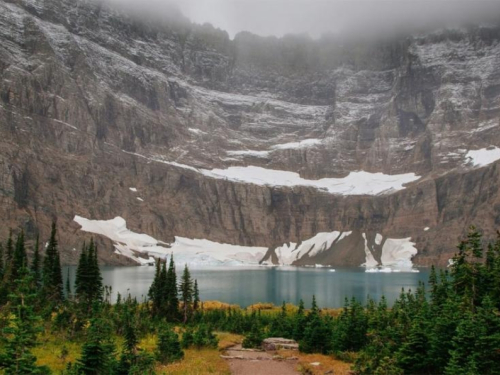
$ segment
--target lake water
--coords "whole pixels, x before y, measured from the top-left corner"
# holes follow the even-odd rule
[[[363,268],[341,268],[332,272],[327,268],[269,267],[213,267],[209,268],[194,268],[190,269],[193,278],[198,279],[201,300],[216,300],[245,307],[258,302],[270,302],[279,305],[284,301],[296,304],[303,298],[306,306],[310,306],[312,295],[316,295],[319,307],[343,307],[345,297],[356,297],[359,301],[366,302],[368,296],[376,300],[385,294],[390,306],[399,295],[402,288],[415,290],[420,280],[427,283],[430,269],[422,269],[417,273],[394,272],[390,273],[366,273]],[[154,277],[155,267],[143,266],[139,267],[101,267],[104,285],[112,286],[114,297],[118,291],[124,296],[130,294],[140,300],[146,295]],[[74,281],[76,267],[69,267],[70,277]],[[177,271],[178,281],[182,273],[181,267]],[[64,277],[68,269],[64,269]]]

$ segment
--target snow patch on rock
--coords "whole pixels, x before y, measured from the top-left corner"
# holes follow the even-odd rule
[[[268,251],[267,247],[254,247],[220,243],[204,239],[193,239],[176,236],[174,242],[169,244],[158,240],[146,234],[137,233],[128,229],[125,220],[119,216],[109,220],[90,220],[77,215],[73,220],[81,225],[81,230],[87,232],[105,236],[114,242],[115,252],[128,257],[141,264],[150,264],[154,262],[153,256],[159,258],[164,258],[172,253],[178,264],[187,264],[191,266],[217,266],[221,265],[230,266],[269,264],[262,262]],[[381,267],[390,268],[396,271],[412,271],[411,259],[417,252],[415,245],[410,238],[396,239],[386,238],[382,249],[381,266],[374,258],[368,246],[367,237],[363,232],[365,243],[366,262],[362,265],[367,268],[367,272],[380,272]],[[291,265],[304,257],[313,257],[331,248],[334,244],[351,235],[351,231],[334,231],[330,232],[322,232],[300,243],[287,243],[274,249],[278,261],[276,265],[284,266]],[[147,259],[138,256],[138,254],[145,254]],[[382,241],[382,236],[377,235],[378,240]],[[315,267],[323,266],[316,263]]]
[[[272,146],[271,149],[276,150],[298,149],[302,149],[321,144],[324,141],[320,139],[307,139],[297,142],[293,142],[282,144]]]
[[[345,195],[375,195],[391,193],[395,191],[405,189],[403,185],[417,180],[421,178],[413,173],[409,173],[396,175],[388,175],[381,173],[372,173],[363,171],[351,172],[348,176],[341,178],[325,178],[317,180],[310,180],[302,178],[298,173],[293,172],[269,169],[254,166],[240,167],[235,166],[224,169],[200,170],[205,176],[264,186],[284,186],[288,187],[301,186],[312,187],[332,194]]]
[[[477,150],[472,150],[466,153],[466,158],[467,162],[472,162],[473,165],[479,167],[485,166],[494,162],[500,159],[500,148],[496,147],[491,147],[489,148],[485,148]]]
[[[345,237],[349,236],[352,232],[342,232],[334,231],[332,232],[322,232],[307,240],[303,241],[300,245],[296,243],[287,243],[275,249],[275,253],[278,259],[278,265],[289,265],[305,256],[312,257],[320,253],[329,249],[334,243],[339,241]]]
[[[325,178],[317,180],[310,180],[302,178],[298,173],[287,171],[270,169],[254,166],[235,166],[224,169],[200,169],[187,165],[162,159],[161,157],[148,157],[143,155],[122,150],[125,153],[149,160],[200,173],[207,177],[227,180],[239,183],[246,183],[264,186],[280,186],[289,187],[302,186],[315,188],[332,194],[341,195],[383,195],[392,193],[396,191],[405,189],[404,185],[420,179],[415,173],[409,173],[393,175],[388,175],[380,172],[376,173],[361,171],[350,172],[346,177],[340,178]]]
[[[224,244],[202,239],[192,239],[181,237],[175,237],[175,241],[171,244],[164,243],[148,235],[134,232],[127,229],[126,222],[123,218],[119,217],[109,220],[91,220],[75,215],[74,221],[81,225],[81,230],[88,232],[105,236],[114,242],[115,252],[128,257],[142,264],[150,264],[155,261],[151,256],[163,258],[170,254],[174,254],[174,258],[178,264],[186,263],[190,265],[235,265],[258,264],[268,250],[264,247],[252,247]],[[148,254],[148,259],[138,257],[137,253]]]
[[[242,151],[226,151],[227,155],[234,156],[251,156],[261,158],[267,158],[269,155],[269,151],[246,150],[245,150],[240,150]]]

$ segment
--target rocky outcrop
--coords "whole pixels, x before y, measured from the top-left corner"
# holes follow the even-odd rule
[[[454,246],[470,224],[476,224],[492,237],[500,221],[499,165],[473,166],[466,152],[500,144],[500,48],[498,27],[477,27],[402,37],[390,40],[341,40],[334,38],[312,40],[302,37],[262,38],[244,33],[230,40],[225,32],[206,26],[193,25],[181,17],[146,24],[95,2],[71,0],[15,0],[0,2],[0,233],[4,238],[9,228],[23,227],[29,237],[38,231],[47,236],[51,220],[57,219],[66,263],[75,262],[84,234],[72,220],[75,214],[91,219],[125,218],[130,228],[170,243],[174,237],[204,238],[223,243],[274,248],[288,242],[299,243],[321,232],[353,231],[353,235],[336,247],[304,264],[359,265],[363,256],[362,233],[372,239],[378,233],[387,238],[411,238],[419,251],[414,260],[416,264],[445,264],[455,250]],[[297,172],[303,179],[340,178],[359,170],[389,174],[415,173],[422,178],[401,190],[378,195],[335,195],[309,187],[262,186],[208,177],[187,166],[209,170],[248,165]],[[128,262],[113,253],[109,241],[102,240],[101,260],[114,264]]]

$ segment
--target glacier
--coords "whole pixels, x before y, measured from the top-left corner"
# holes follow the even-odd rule
[[[262,262],[266,254],[270,249],[266,247],[253,246],[244,246],[220,243],[204,239],[193,239],[176,236],[174,242],[170,243],[159,241],[151,236],[131,231],[127,228],[126,220],[121,217],[116,217],[110,220],[92,220],[76,215],[73,220],[81,226],[80,230],[90,233],[101,235],[113,241],[115,252],[130,258],[142,265],[154,264],[155,258],[165,259],[171,253],[178,264],[187,264],[192,267],[201,266],[242,266],[255,265],[290,266],[305,256],[312,257],[331,248],[334,244],[351,235],[351,231],[339,232],[341,231],[322,232],[300,243],[287,243],[275,248],[274,252],[277,258],[277,263]],[[411,259],[418,252],[411,238],[394,239],[384,237],[377,233],[375,243],[382,246],[381,265],[377,262],[369,248],[366,235],[364,232],[366,260],[361,266],[365,267],[367,272],[415,272]]]

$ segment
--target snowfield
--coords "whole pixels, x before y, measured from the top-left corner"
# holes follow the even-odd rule
[[[269,157],[269,151],[246,150],[245,150],[241,150],[243,151],[226,151],[227,155],[232,156],[251,156],[261,158],[265,158]]]
[[[477,150],[473,150],[466,153],[466,162],[472,162],[473,165],[479,167],[485,166],[494,162],[500,159],[500,148],[496,147],[492,147],[488,148],[485,148]]]
[[[301,258],[306,255],[311,257],[329,249],[334,243],[339,241],[345,237],[349,236],[352,232],[342,232],[335,231],[331,232],[325,232],[319,233],[315,236],[309,239],[304,241],[299,245],[296,243],[288,243],[276,248],[275,253],[278,258],[279,265],[288,265]]]
[[[284,144],[275,145],[271,147],[271,149],[276,150],[298,149],[302,149],[317,145],[323,144],[323,140],[319,139],[307,139],[297,142],[292,142]]]
[[[405,189],[403,185],[417,180],[421,178],[413,173],[394,175],[388,175],[381,173],[373,173],[361,171],[355,172],[351,172],[348,176],[341,178],[325,178],[317,180],[310,180],[302,178],[298,173],[286,171],[268,169],[254,166],[248,166],[246,167],[230,167],[226,169],[201,170],[201,173],[208,177],[223,179],[238,182],[247,183],[264,186],[284,186],[288,187],[301,186],[312,187],[332,194],[343,195],[375,195],[391,193],[395,191]]]
[[[142,158],[150,161],[157,162],[192,171],[203,175],[210,178],[221,179],[231,181],[238,183],[246,183],[263,186],[278,186],[291,187],[300,186],[311,187],[332,194],[349,196],[350,195],[377,195],[390,194],[396,191],[405,189],[404,185],[418,180],[421,178],[414,173],[388,175],[380,172],[376,173],[361,171],[350,172],[346,177],[340,178],[325,178],[317,180],[310,180],[302,178],[298,173],[287,171],[270,169],[254,166],[248,166],[244,167],[236,166],[225,169],[200,169],[187,165],[162,159],[160,156],[152,157],[148,157],[143,155],[122,150],[122,152]]]
[[[191,266],[234,266],[266,264],[273,265],[262,261],[269,249],[265,247],[253,247],[219,243],[204,239],[193,239],[176,236],[174,242],[169,244],[158,240],[148,235],[134,232],[128,229],[123,218],[119,217],[109,220],[90,220],[76,215],[73,220],[81,225],[81,231],[102,235],[113,241],[116,253],[126,256],[141,264],[150,264],[154,262],[154,258],[166,258],[169,254],[173,254],[177,264],[187,264]],[[408,272],[414,272],[411,260],[416,253],[415,243],[411,242],[411,238],[398,239],[384,238],[379,234],[375,235],[377,245],[383,244],[381,260],[383,264],[378,264],[369,248],[366,235],[364,233],[366,261],[362,266],[366,267],[366,272]],[[313,237],[304,241],[299,244],[293,243],[284,244],[274,250],[280,266],[288,266],[305,256],[312,257],[324,251],[328,251],[334,244],[351,235],[351,231],[343,232],[333,231],[319,233]],[[146,258],[137,255],[144,254]]]

